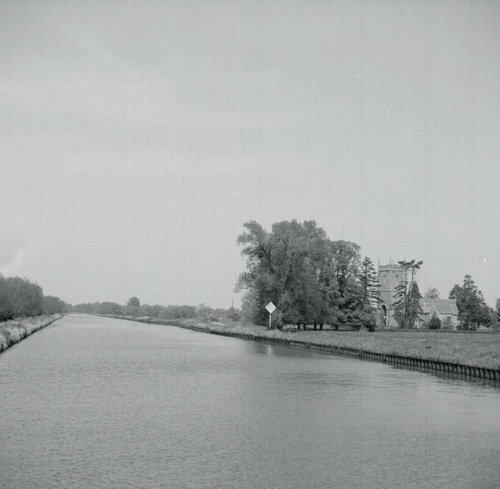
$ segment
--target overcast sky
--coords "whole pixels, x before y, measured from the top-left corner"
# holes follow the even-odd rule
[[[57,295],[71,303],[108,300],[122,303],[135,294],[145,303],[231,306],[235,281],[245,265],[235,241],[245,221],[253,219],[267,227],[280,220],[315,220],[331,238],[355,241],[363,254],[382,264],[405,258],[425,260],[418,280],[421,290],[436,285],[444,297],[469,272],[491,305],[500,293],[500,1],[406,1],[122,1],[1,1],[0,11],[0,271],[5,275],[24,275],[42,285],[46,294]]]

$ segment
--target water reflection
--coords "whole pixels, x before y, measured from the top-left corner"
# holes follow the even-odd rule
[[[500,389],[500,381],[486,379],[457,374],[455,373],[415,367],[410,367],[401,365],[390,365],[390,367],[399,370],[412,371],[419,372],[426,375],[430,375],[437,378],[449,381],[453,383],[478,385],[496,389]]]
[[[352,357],[347,357],[343,355],[332,353],[323,353],[313,352],[304,348],[293,348],[261,342],[250,341],[248,347],[251,352],[264,355],[272,355],[278,357],[289,357],[315,359],[323,359],[328,356],[334,357],[338,359],[352,360]],[[419,367],[414,367],[403,365],[385,364],[391,369],[422,373],[426,375],[431,375],[440,379],[461,383],[466,383],[493,388],[500,389],[500,381],[486,379],[457,374],[451,372],[441,371]],[[380,364],[382,362],[378,362],[368,359],[355,359],[363,362]]]

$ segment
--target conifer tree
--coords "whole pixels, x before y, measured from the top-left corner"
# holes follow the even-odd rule
[[[361,287],[363,304],[366,306],[376,307],[379,302],[381,302],[378,278],[375,268],[372,261],[369,257],[365,257],[361,265],[361,269],[358,277]]]
[[[417,284],[414,280],[416,270],[420,268],[424,261],[416,262],[414,259],[409,261],[399,261],[398,263],[404,271],[404,279],[396,286],[395,291],[396,300],[394,304],[395,317],[399,324],[403,328],[414,327],[416,319],[421,311],[420,302],[421,295]]]

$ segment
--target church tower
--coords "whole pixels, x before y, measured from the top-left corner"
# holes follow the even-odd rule
[[[396,300],[395,293],[396,286],[404,279],[404,270],[399,264],[389,264],[387,265],[379,265],[378,277],[380,296],[381,301],[380,306],[382,310],[385,327],[397,327],[397,323],[394,318],[394,310],[393,305]]]

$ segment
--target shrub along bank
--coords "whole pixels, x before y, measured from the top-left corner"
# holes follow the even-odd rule
[[[17,318],[14,320],[0,322],[0,353],[14,344],[19,342],[23,339],[37,331],[47,326],[63,316],[63,314],[54,314],[50,315],[33,317]]]

